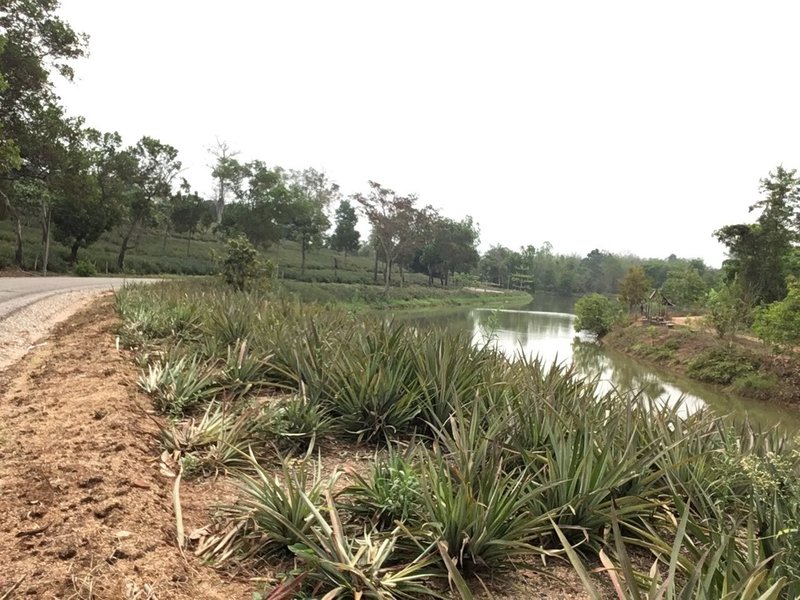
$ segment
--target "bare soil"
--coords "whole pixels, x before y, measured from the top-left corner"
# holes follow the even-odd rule
[[[263,589],[271,573],[231,573],[210,568],[177,547],[172,497],[173,479],[161,473],[157,421],[148,412],[150,401],[136,389],[137,370],[127,352],[115,349],[115,329],[118,323],[108,294],[55,329],[45,344],[32,350],[25,359],[0,374],[0,566],[0,598],[130,600],[251,599],[254,590]],[[577,575],[566,564],[550,561],[543,575],[534,564],[485,582],[496,599],[587,599]],[[210,522],[213,506],[230,498],[230,489],[223,478],[186,481],[181,486],[181,504],[187,533]],[[333,444],[326,454],[326,471],[335,461],[351,469],[365,451]]]
[[[0,597],[18,583],[11,597],[119,599],[136,598],[181,599],[250,599],[253,585],[204,567],[177,549],[171,498],[171,479],[158,474],[157,424],[143,412],[148,400],[136,391],[136,371],[125,352],[116,351],[113,330],[117,323],[108,296],[55,329],[47,344],[38,348],[0,377],[0,561]],[[206,508],[214,503],[215,489],[211,483],[188,484],[184,495],[193,499],[184,508],[188,528],[207,519]]]

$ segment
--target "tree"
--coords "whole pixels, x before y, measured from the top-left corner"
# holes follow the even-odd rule
[[[229,197],[238,197],[242,180],[246,173],[245,167],[235,159],[238,153],[232,150],[226,142],[217,140],[215,146],[209,150],[216,162],[212,165],[212,176],[216,182],[216,221],[218,225],[222,223],[224,210]]]
[[[241,201],[230,205],[223,218],[222,225],[223,230],[233,229],[244,233],[254,245],[266,248],[288,235],[288,225],[291,218],[291,205],[295,201],[287,184],[285,171],[279,167],[269,168],[261,161],[256,160],[246,164],[243,171]]]
[[[494,245],[483,256],[480,261],[480,267],[481,277],[485,280],[490,280],[502,287],[509,287],[514,255],[513,251],[501,245]]]
[[[64,114],[58,105],[50,74],[54,71],[71,81],[73,73],[68,61],[85,55],[86,37],[78,34],[54,12],[58,7],[58,0],[6,0],[0,13],[0,130],[0,199],[3,205],[3,214],[14,221],[15,243],[15,262],[22,267],[22,214],[14,202],[14,187],[17,183],[37,179],[42,180],[52,169],[52,139],[44,130]]]
[[[101,134],[94,130],[84,130],[78,126],[73,131],[66,148],[62,166],[51,178],[51,190],[56,199],[52,210],[55,238],[71,248],[70,263],[76,263],[79,248],[86,248],[112,227],[119,218],[120,191],[112,180],[115,175],[113,171],[114,154],[120,142],[118,134]],[[47,251],[43,262],[47,263]],[[45,238],[48,233],[43,230]]]
[[[258,269],[257,251],[245,237],[240,235],[226,240],[226,254],[222,261],[222,275],[225,282],[238,291],[244,291],[249,285],[251,281],[257,277]]]
[[[779,350],[785,352],[793,352],[795,347],[800,343],[800,282],[794,278],[790,278],[788,285],[788,292],[786,297],[782,300],[760,308],[756,311],[753,326],[755,333],[764,341],[772,344]]]
[[[288,224],[289,236],[299,241],[301,248],[301,273],[304,273],[306,256],[306,252],[311,245],[321,245],[322,235],[330,226],[330,222],[325,211],[333,200],[339,196],[339,185],[328,180],[325,174],[312,168],[301,171],[290,171],[288,175],[288,183],[291,194],[292,202],[290,206]]]
[[[721,228],[714,233],[718,240],[728,247],[730,257],[725,264],[726,279],[730,282],[737,279],[753,292],[756,301],[769,303],[782,299],[786,293],[786,278],[790,273],[790,259],[794,244],[797,240],[797,222],[795,215],[800,203],[800,181],[795,170],[787,170],[780,166],[760,181],[760,190],[764,197],[750,207],[750,211],[761,210],[755,223],[729,225]]]
[[[348,252],[355,252],[359,249],[360,243],[360,234],[356,227],[358,220],[356,211],[348,199],[343,199],[339,204],[336,210],[335,217],[336,226],[330,240],[330,244],[332,249],[339,252],[343,252],[346,260]]]
[[[669,272],[662,288],[662,292],[673,302],[679,306],[689,308],[696,308],[701,306],[706,296],[708,289],[699,272],[695,267],[689,266],[682,269],[676,269]]]
[[[190,244],[193,236],[200,228],[210,226],[215,218],[215,208],[206,203],[197,193],[192,191],[188,182],[184,179],[179,191],[171,198],[169,218],[173,228],[178,234],[187,234],[187,257],[190,253]]]
[[[459,222],[436,214],[425,233],[423,245],[418,255],[419,263],[425,267],[431,286],[435,275],[439,277],[443,285],[447,286],[449,282],[449,275],[458,271],[467,270],[477,265],[480,258],[476,248],[478,241],[479,233],[471,218],[467,217]]]
[[[646,299],[652,287],[652,283],[650,282],[641,266],[633,266],[629,268],[624,279],[620,282],[618,292],[621,300],[628,306],[629,310],[633,310],[636,306],[640,306]]]
[[[595,293],[582,297],[575,303],[575,310],[576,318],[574,322],[575,331],[588,331],[600,338],[605,336],[619,319],[620,315],[619,305],[601,294]]]
[[[722,286],[719,291],[713,289],[709,291],[706,302],[708,313],[706,317],[707,322],[714,328],[721,339],[733,338],[739,330],[749,323],[754,305],[754,294],[746,285],[739,281],[733,281]]]
[[[124,178],[128,184],[127,201],[123,209],[123,234],[117,261],[118,268],[123,271],[125,258],[131,239],[152,216],[155,202],[164,201],[171,195],[172,181],[181,169],[181,163],[177,159],[178,152],[175,148],[150,137],[145,136],[133,147],[126,152],[126,165],[120,169],[124,172]]]
[[[390,189],[385,188],[375,181],[369,181],[370,191],[366,196],[360,194],[356,194],[350,197],[360,204],[363,212],[372,226],[372,234],[376,244],[376,248],[381,250],[385,260],[386,268],[384,275],[384,290],[388,292],[392,267],[400,251],[404,246],[404,240],[416,216],[415,200],[414,196],[400,196]]]

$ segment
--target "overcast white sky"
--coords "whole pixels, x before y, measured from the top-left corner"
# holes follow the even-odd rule
[[[76,63],[77,80],[58,89],[70,113],[85,115],[91,127],[119,131],[129,144],[148,134],[179,148],[188,179],[202,192],[211,194],[207,150],[217,136],[242,152],[240,157],[296,169],[311,166],[323,170],[347,192],[366,191],[368,178],[402,193],[413,193],[455,219],[471,214],[480,225],[483,248],[498,242],[511,247],[550,241],[556,251],[584,254],[595,248],[661,258],[673,253],[720,264],[724,250],[710,235],[721,225],[752,219],[746,208],[758,198],[758,181],[778,164],[800,168],[800,82],[798,78],[800,2],[618,1],[480,2],[411,1],[101,0],[62,0],[61,14],[73,27],[90,35],[90,57]]]

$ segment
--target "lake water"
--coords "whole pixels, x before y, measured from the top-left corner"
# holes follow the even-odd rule
[[[791,431],[800,431],[800,412],[762,402],[740,398],[726,393],[719,388],[690,380],[636,361],[628,356],[603,348],[589,338],[578,336],[573,327],[573,299],[539,293],[531,305],[515,310],[474,308],[433,313],[411,319],[421,326],[442,326],[471,332],[476,343],[484,342],[491,336],[500,349],[510,357],[522,353],[531,356],[538,356],[546,362],[571,362],[580,375],[599,378],[601,392],[612,388],[641,391],[653,398],[671,402],[682,397],[688,411],[707,404],[720,414],[733,416],[737,420],[747,416],[753,421],[766,425],[780,424]]]

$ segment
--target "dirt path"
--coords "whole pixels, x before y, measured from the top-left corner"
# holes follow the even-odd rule
[[[201,568],[191,557],[185,560],[175,546],[175,522],[172,512],[171,479],[160,475],[155,459],[159,454],[156,424],[143,413],[148,401],[137,393],[135,368],[126,354],[115,350],[113,329],[116,325],[109,293],[104,299],[55,329],[46,346],[37,347],[20,363],[0,376],[0,566],[0,598],[18,583],[11,597],[110,599],[250,599],[253,585],[243,581],[230,581],[211,569]],[[188,484],[186,514],[187,530],[202,523],[217,494],[210,483]]]

